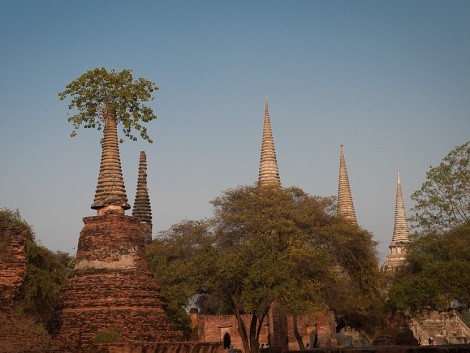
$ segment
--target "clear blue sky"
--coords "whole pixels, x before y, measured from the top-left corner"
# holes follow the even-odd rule
[[[19,209],[25,219],[33,225],[37,237],[47,248],[74,252],[82,225],[81,217],[96,214],[91,208],[97,181],[100,155],[99,133],[82,129],[76,138],[70,139],[71,127],[67,121],[67,104],[56,97],[66,84],[86,71],[98,67],[133,70],[134,74],[155,81],[160,88],[152,105],[159,118],[149,127],[155,143],[127,142],[121,145],[121,157],[129,202],[134,202],[139,150],[147,150],[149,187],[156,231],[165,229],[182,219],[197,219],[211,215],[210,201],[225,189],[257,182],[264,102],[268,98],[281,180],[284,186],[297,186],[314,195],[337,195],[339,147],[343,143],[358,222],[379,240],[380,258],[387,254],[393,231],[396,179],[396,171],[400,170],[407,214],[412,206],[410,195],[419,188],[430,165],[437,165],[452,148],[469,140],[470,124],[470,1],[82,1],[0,1],[0,207]]]

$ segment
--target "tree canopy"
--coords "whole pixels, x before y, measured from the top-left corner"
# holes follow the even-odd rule
[[[239,332],[246,352],[257,352],[259,348],[258,339],[263,322],[272,304],[276,302],[292,315],[312,315],[320,310],[333,309],[349,324],[360,326],[367,320],[358,318],[367,313],[377,297],[377,263],[375,257],[375,244],[368,233],[335,217],[334,199],[310,196],[297,188],[281,189],[266,187],[246,186],[228,190],[213,201],[214,214],[212,218],[199,221],[184,221],[163,232],[149,247],[150,261],[164,293],[169,301],[169,307],[174,313],[182,310],[193,300],[207,313],[232,313],[237,319]],[[251,314],[251,321],[247,328],[241,318],[241,314]]]
[[[436,310],[441,311],[447,311],[451,305],[460,310],[468,310],[470,306],[470,254],[468,250],[470,246],[470,221],[442,234],[433,232],[420,236],[409,244],[407,252],[407,264],[395,275],[388,294],[388,304],[390,308],[404,312],[415,312]]]
[[[437,167],[431,167],[427,173],[425,182],[422,184],[421,189],[413,193],[411,197],[416,203],[413,209],[413,213],[411,217],[414,226],[422,228],[425,232],[432,231],[445,231],[462,224],[470,221],[470,141],[454,148],[449,153]]]
[[[114,70],[108,71],[104,68],[98,68],[88,71],[67,85],[65,90],[59,93],[60,101],[70,97],[69,110],[77,109],[75,114],[69,117],[68,121],[72,123],[74,128],[71,134],[72,137],[76,135],[78,129],[83,125],[84,128],[94,128],[101,130],[104,126],[107,118],[111,117],[121,124],[125,136],[133,140],[137,139],[132,130],[137,130],[143,140],[152,142],[147,132],[147,128],[140,122],[149,122],[157,118],[151,108],[143,104],[153,99],[152,92],[158,90],[156,84],[144,78],[133,79],[132,70],[126,69],[118,72]]]

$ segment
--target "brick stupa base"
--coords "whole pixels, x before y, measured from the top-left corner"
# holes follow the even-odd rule
[[[132,342],[136,341],[157,342],[182,341],[181,331],[176,331],[165,312],[161,294],[153,276],[149,271],[145,255],[145,235],[148,230],[146,225],[140,222],[140,218],[111,213],[100,216],[83,218],[85,225],[80,234],[75,267],[60,295],[61,306],[57,311],[54,326],[55,338],[65,348],[73,350],[79,347],[90,345],[93,341],[107,333],[119,332],[116,342]]]

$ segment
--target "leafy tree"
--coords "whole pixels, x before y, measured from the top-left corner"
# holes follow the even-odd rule
[[[361,331],[371,336],[380,331],[385,322],[383,297],[379,291],[381,277],[376,258],[375,248],[377,244],[372,238],[371,234],[348,222],[334,222],[322,230],[326,238],[329,250],[333,258],[338,278],[335,282],[331,283],[327,300],[328,307],[334,311],[337,324],[337,332],[344,327],[351,327]]]
[[[136,140],[132,130],[139,132],[142,139],[152,142],[145,127],[140,122],[149,122],[157,118],[153,110],[143,104],[153,99],[152,92],[158,90],[157,86],[152,82],[144,78],[133,80],[132,71],[127,69],[117,72],[113,70],[108,71],[103,67],[88,71],[67,85],[65,90],[59,94],[59,98],[63,100],[70,96],[71,100],[69,107],[70,111],[75,108],[78,112],[68,118],[69,122],[73,123],[74,129],[71,134],[72,137],[76,135],[77,131],[82,125],[86,128],[96,128],[100,131],[105,125],[108,118],[118,123],[122,124],[123,133],[132,140]]]
[[[246,186],[226,191],[212,202],[214,206],[214,215],[211,219],[199,221],[184,221],[163,232],[149,248],[149,256],[163,290],[169,299],[170,307],[175,311],[183,309],[192,299],[211,313],[232,313],[237,319],[239,332],[246,352],[258,352],[260,331],[267,314],[274,302],[280,304],[286,311],[295,316],[315,313],[326,308],[335,309],[331,304],[343,303],[338,312],[345,318],[349,318],[371,306],[368,299],[375,295],[377,267],[374,250],[375,245],[368,233],[354,226],[349,226],[334,216],[334,198],[311,197],[298,188],[280,189],[265,187]],[[250,314],[251,320],[246,324],[242,319],[242,314]],[[209,307],[209,302],[218,304]],[[354,297],[360,293],[360,300]]]
[[[411,218],[415,227],[420,227],[425,231],[445,231],[450,229],[470,220],[470,141],[462,145],[455,147],[443,160],[437,167],[431,167],[426,176],[426,181],[422,184],[421,189],[413,193],[410,197],[417,203],[412,210],[414,212]]]
[[[470,255],[468,251],[470,247],[470,221],[444,233],[429,233],[421,236],[410,243],[407,254],[407,265],[395,277],[388,293],[388,305],[392,310],[412,313],[431,310],[446,311],[452,305],[459,310],[464,311],[470,309],[470,274]]]

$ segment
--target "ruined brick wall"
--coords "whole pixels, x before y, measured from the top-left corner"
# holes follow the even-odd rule
[[[279,348],[282,352],[299,349],[299,345],[294,334],[294,330],[293,317],[285,314],[281,307],[275,306],[267,316],[259,338],[259,343],[273,347]],[[201,342],[223,342],[223,337],[226,332],[230,335],[231,342],[235,349],[243,350],[243,344],[238,329],[238,325],[235,316],[231,315],[197,315],[197,318],[192,318],[194,324],[197,328],[197,340]],[[313,348],[315,333],[317,333],[317,341],[319,347],[334,347],[336,344],[336,337],[334,316],[332,312],[317,315],[316,325],[312,324],[311,320],[306,316],[299,316],[297,320],[297,326],[304,345],[309,344],[310,348]],[[244,315],[245,326],[249,327],[251,315]]]
[[[26,267],[26,256],[24,244],[25,242],[25,234],[21,230],[13,228],[2,228],[0,230],[0,308],[11,308],[18,296],[20,288],[25,279]]]
[[[153,276],[149,271],[145,253],[145,237],[146,229],[140,222],[139,218],[112,213],[101,216],[83,218],[85,225],[80,234],[75,267],[61,293],[60,298],[61,305],[56,314],[53,331],[58,341],[66,347],[77,347],[90,344],[98,335],[115,330],[119,332],[117,341],[122,342],[141,341],[154,342],[182,340],[182,333],[175,330],[165,312],[161,294]]]
[[[15,313],[15,307],[18,303],[20,289],[25,279],[27,258],[26,259],[25,240],[27,235],[24,230],[12,227],[6,228],[0,226],[0,353],[7,352],[34,352],[40,353],[47,352],[51,345],[51,341],[49,336],[45,330],[32,318],[20,315]]]
[[[333,347],[337,346],[336,337],[336,325],[334,313],[330,311],[323,314],[318,315],[316,319],[317,328],[318,344],[319,347]]]
[[[313,342],[314,338],[315,330],[311,323],[311,320],[304,316],[297,317],[297,326],[298,332],[302,339],[302,341],[305,347],[308,345],[313,348]],[[286,329],[288,341],[288,350],[299,350],[299,345],[296,338],[294,334],[294,321],[292,316],[288,316],[287,321],[287,329]]]
[[[325,312],[317,315],[314,321],[306,316],[297,316],[297,329],[305,348],[308,344],[309,348],[314,348],[316,342],[316,347],[332,347],[336,346],[336,340],[335,321],[333,312]],[[290,314],[287,318],[287,326],[286,331],[288,339],[288,345],[287,350],[292,351],[299,350],[299,345],[294,334],[294,319]]]
[[[143,342],[132,342],[134,343],[101,344],[95,345],[91,351],[86,353],[163,353],[222,353],[223,350],[220,344],[212,343],[188,342],[155,343]],[[68,352],[55,350],[50,353],[70,353]]]
[[[239,333],[236,318],[234,315],[198,315],[197,325],[198,329],[197,340],[200,342],[218,342],[223,343],[225,333],[230,334],[231,345],[237,350],[244,350],[242,340]],[[268,325],[266,322],[260,333],[260,343],[268,344],[269,332]],[[251,315],[242,315],[246,326],[249,327]]]
[[[276,302],[274,302],[268,315],[269,329],[269,338],[268,342],[270,346],[275,347],[279,347],[282,351],[286,351],[288,348],[289,337],[288,324],[287,325],[288,319],[287,315],[281,306]]]

